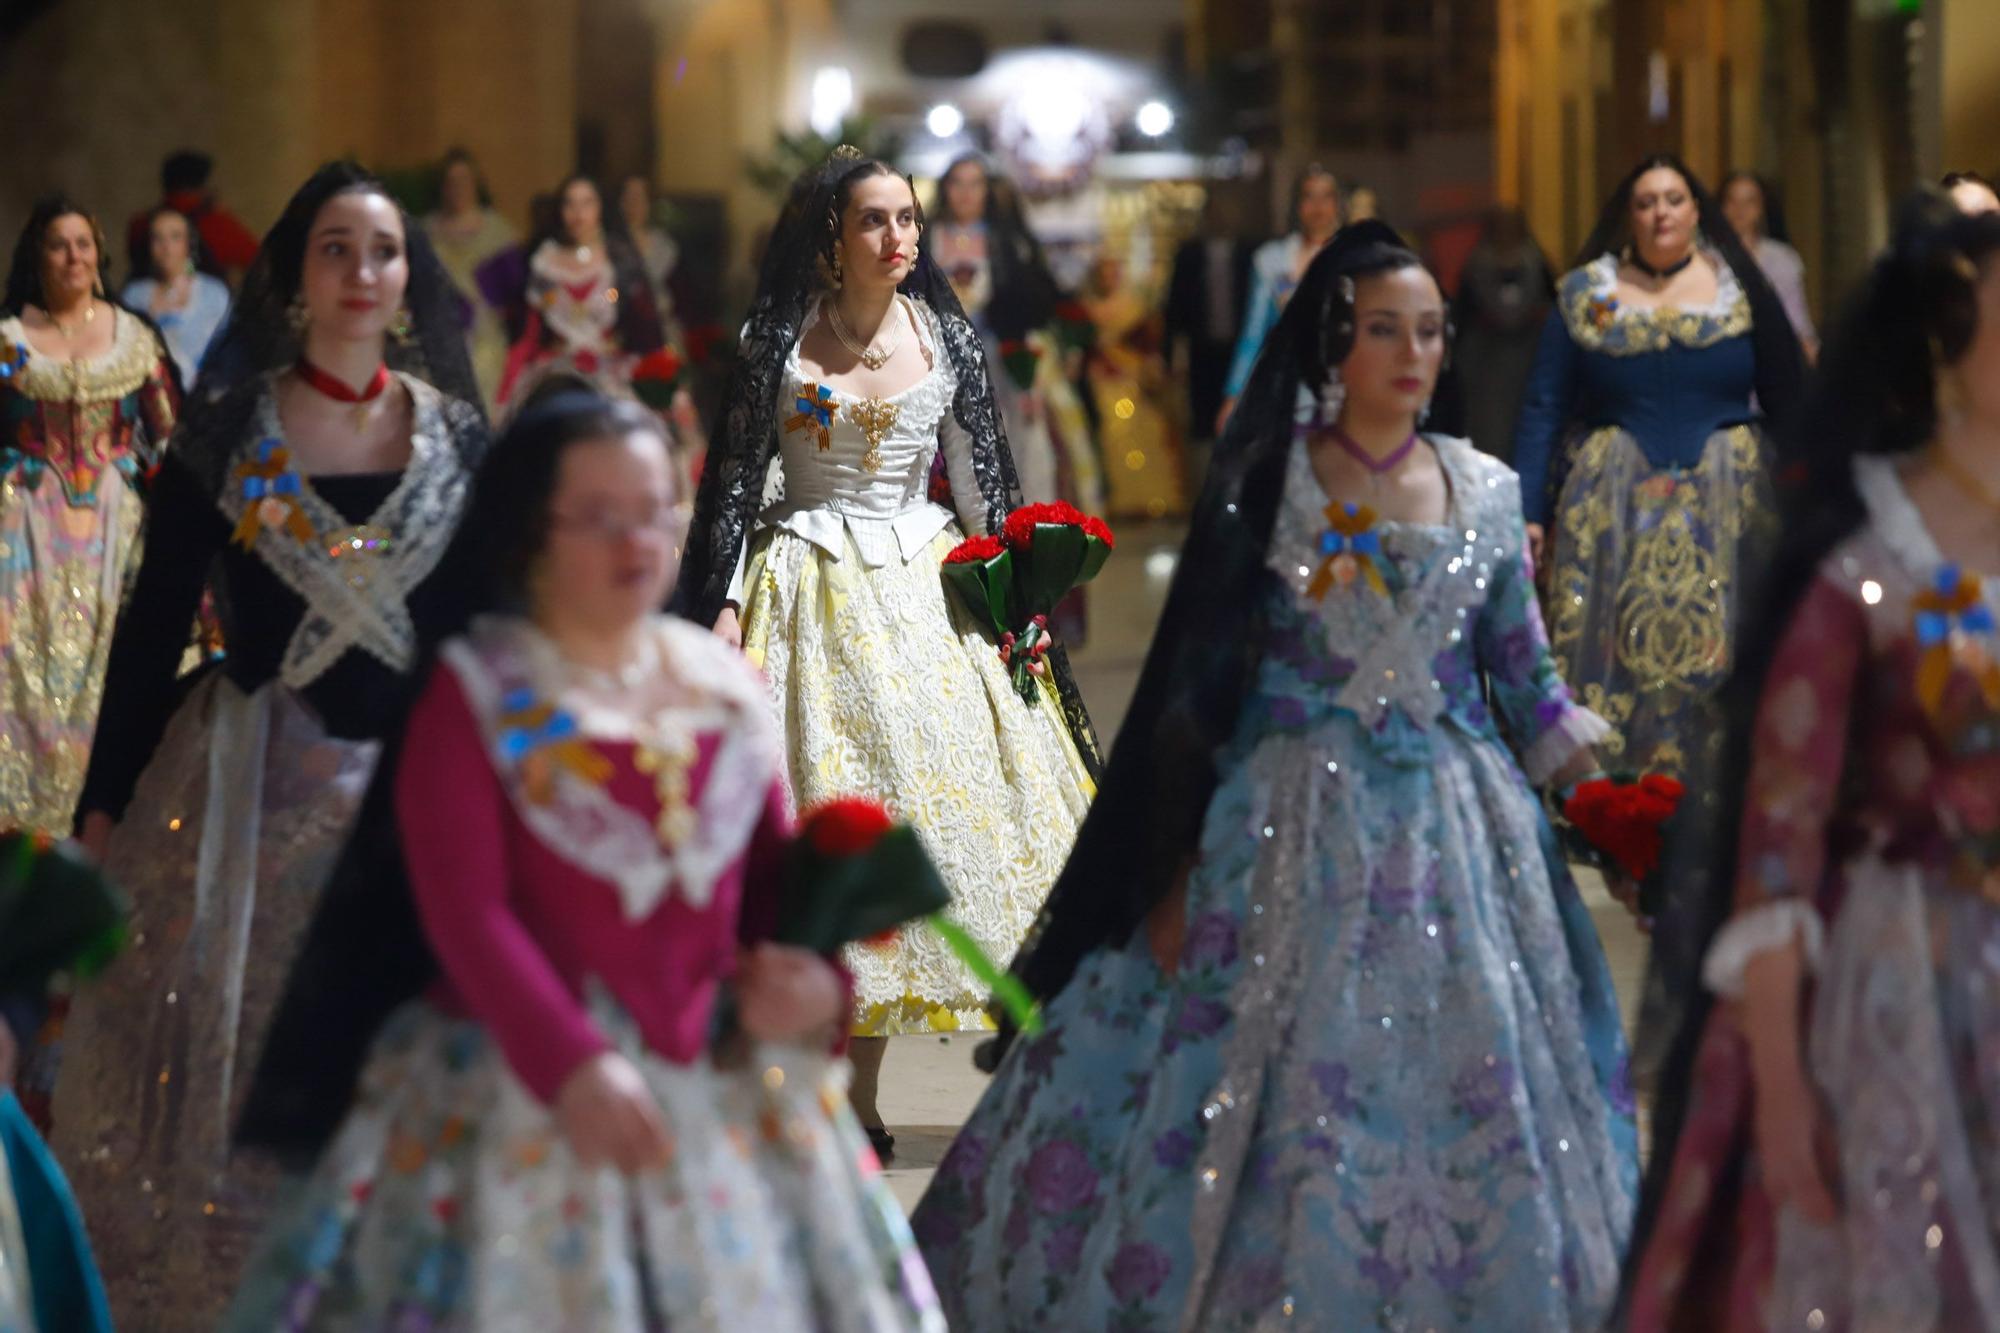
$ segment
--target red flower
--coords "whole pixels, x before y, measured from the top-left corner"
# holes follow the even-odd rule
[[[643,357],[634,367],[632,377],[637,380],[673,381],[682,371],[682,362],[671,347],[663,346]]]
[[[1087,309],[1079,302],[1070,298],[1057,304],[1054,313],[1056,318],[1067,323],[1089,323],[1091,318]]]
[[[804,820],[803,834],[814,851],[823,856],[836,857],[855,855],[868,850],[893,827],[893,819],[880,803],[863,797],[844,797],[831,800],[808,812]]]
[[[1085,516],[1082,526],[1086,536],[1100,540],[1108,549],[1115,549],[1115,541],[1111,531],[1101,518],[1093,516]]]
[[[1003,526],[1003,536],[1008,546],[1018,550],[1025,550],[1031,545],[1035,526],[1045,524],[1082,527],[1086,517],[1067,502],[1057,501],[1052,503],[1024,505],[1009,514]]]
[[[996,557],[1006,551],[1007,546],[1000,538],[988,535],[982,535],[969,538],[962,542],[946,555],[943,564],[983,563]]]
[[[1604,778],[1579,784],[1565,805],[1564,814],[1591,845],[1606,855],[1618,869],[1635,880],[1644,880],[1657,869],[1664,844],[1663,826],[1675,814],[1684,791],[1682,784],[1667,775],[1650,774],[1633,783],[1620,783]]]

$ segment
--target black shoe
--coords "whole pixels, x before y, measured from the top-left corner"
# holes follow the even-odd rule
[[[871,1146],[881,1164],[888,1165],[894,1158],[895,1138],[884,1126],[864,1127]]]

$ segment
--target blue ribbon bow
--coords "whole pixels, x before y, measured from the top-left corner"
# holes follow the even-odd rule
[[[802,394],[796,398],[795,404],[799,413],[812,415],[820,426],[830,426],[832,418],[829,408],[834,399],[830,389],[823,385],[818,387],[816,399]]]
[[[577,736],[578,729],[574,717],[560,710],[553,710],[545,721],[538,726],[523,725],[504,729],[499,737],[502,756],[509,762],[518,762],[535,750]],[[502,707],[509,714],[527,713],[537,705],[533,690],[522,688],[510,692],[503,698]]]
[[[243,478],[242,484],[244,499],[255,501],[272,496],[298,496],[301,492],[300,479],[293,473],[287,472],[272,478],[253,476]]]
[[[1352,536],[1346,536],[1329,529],[1321,534],[1319,545],[1320,555],[1327,556],[1344,554],[1379,556],[1382,552],[1379,534],[1371,529]]]

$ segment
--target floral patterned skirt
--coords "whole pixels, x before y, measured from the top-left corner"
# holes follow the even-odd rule
[[[223,1327],[244,1332],[457,1330],[463,1333],[942,1333],[944,1323],[907,1225],[845,1100],[845,1062],[792,1048],[763,1047],[739,1071],[635,1057],[674,1138],[670,1165],[634,1178],[577,1164],[547,1111],[518,1081],[482,1027],[417,1002],[399,1013],[376,1043],[356,1105],[308,1181],[274,1227]]]
[[[873,796],[916,828],[953,894],[952,915],[995,960],[1012,958],[1067,857],[1094,790],[1051,688],[1032,706],[1017,695],[994,648],[944,586],[939,564],[959,539],[954,526],[910,560],[868,569],[849,536],[841,559],[783,530],[760,538],[749,563],[743,622],[746,652],[765,672],[786,740],[790,789],[801,808],[849,794]],[[858,1034],[868,1036],[986,1026],[987,991],[931,931],[908,931],[887,946],[852,949],[846,961],[856,980]]]
[[[31,487],[16,470],[0,473],[0,830],[24,829],[54,837],[68,836],[84,778],[99,708],[113,629],[128,577],[140,553],[141,498],[115,467],[101,473],[95,506],[70,505],[56,477],[44,475]]]
[[[1144,936],[1091,955],[1047,1008],[1043,1033],[1017,1041],[920,1202],[913,1224],[955,1328],[967,1330],[1561,1330],[1598,1328],[1615,1295],[1636,1185],[1636,1139],[1614,994],[1594,928],[1518,770],[1496,743],[1439,732],[1421,759],[1383,757],[1353,718],[1337,718],[1310,733],[1269,738],[1226,765],[1187,890],[1185,946],[1171,976],[1156,964]]]
[[[377,745],[329,738],[294,694],[274,683],[247,696],[218,671],[196,686],[171,722],[111,840],[105,870],[133,899],[130,945],[103,974],[78,990],[65,1026],[51,1142],[81,1206],[106,1282],[117,1326],[157,1333],[212,1330],[262,1226],[281,1177],[274,1162],[258,1153],[232,1152],[230,1135],[290,965],[360,806],[374,767]]]

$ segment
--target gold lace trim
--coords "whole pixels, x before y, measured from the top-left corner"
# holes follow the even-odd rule
[[[88,402],[118,399],[138,389],[154,372],[166,354],[145,324],[128,313],[114,309],[112,318],[117,322],[112,346],[101,355],[81,361],[56,361],[36,351],[27,341],[25,330],[18,316],[0,322],[0,343],[22,346],[28,352],[28,362],[13,382],[26,398],[44,402]]]

